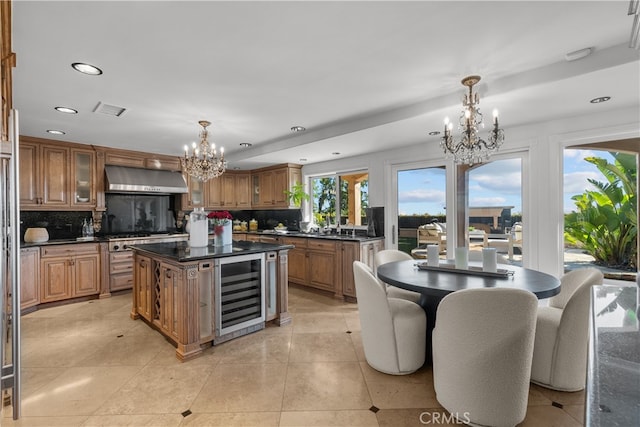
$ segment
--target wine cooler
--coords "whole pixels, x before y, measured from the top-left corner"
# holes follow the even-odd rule
[[[217,282],[215,299],[216,303],[216,336],[220,337],[239,330],[265,324],[265,266],[264,253],[215,259],[216,266]]]

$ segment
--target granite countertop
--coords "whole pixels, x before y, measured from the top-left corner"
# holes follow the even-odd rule
[[[640,314],[639,289],[636,285],[624,286],[605,285],[592,287],[590,328],[589,361],[587,376],[585,426],[640,426],[640,323],[638,318]]]
[[[51,245],[73,244],[80,243],[93,243],[107,241],[106,239],[97,237],[89,238],[65,239],[59,239],[49,240],[45,242],[27,242],[21,241],[20,248],[25,248],[46,246]]]
[[[384,237],[373,237],[358,235],[353,236],[350,234],[333,234],[313,233],[309,233],[293,231],[289,231],[282,233],[271,230],[260,230],[258,231],[234,231],[234,233],[266,235],[284,237],[295,237],[306,238],[321,239],[347,241],[371,241],[384,239]]]
[[[135,251],[146,253],[171,259],[180,262],[184,262],[249,254],[258,253],[288,249],[292,249],[294,245],[288,245],[243,241],[233,241],[233,244],[220,247],[213,246],[210,241],[210,245],[206,247],[194,248],[189,246],[188,242],[177,242],[135,245],[130,247]]]

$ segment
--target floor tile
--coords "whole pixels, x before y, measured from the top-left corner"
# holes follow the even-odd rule
[[[376,415],[370,410],[345,410],[341,411],[306,411],[284,412],[281,414],[280,427],[323,427],[327,426],[342,427],[373,427],[378,426]]]
[[[82,427],[168,427],[176,427],[180,426],[184,418],[181,414],[165,414],[143,415],[130,415],[106,415],[90,416],[82,425]]]
[[[229,412],[225,413],[200,413],[187,416],[179,427],[271,427],[279,427],[280,412],[244,412],[240,413],[234,412]]]
[[[283,401],[283,411],[311,410],[367,409],[371,407],[372,401],[357,362],[317,362],[313,363],[289,363]]]
[[[323,333],[311,334],[299,333],[293,335],[291,345],[290,362],[325,362],[348,361],[357,361],[354,345],[349,334],[342,332],[337,333]]]
[[[221,364],[216,366],[190,408],[194,413],[213,412],[244,412],[267,411],[280,411],[282,406],[282,397],[287,369],[286,364],[267,364],[263,363],[249,364]]]

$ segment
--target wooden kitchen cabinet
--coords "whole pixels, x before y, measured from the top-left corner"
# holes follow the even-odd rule
[[[96,153],[92,150],[71,149],[71,161],[70,198],[71,206],[77,208],[87,207],[90,208],[96,206],[96,192],[95,177]]]
[[[183,209],[187,210],[191,210],[196,207],[203,207],[208,210],[225,210],[248,209],[251,207],[250,189],[250,174],[244,173],[225,172],[224,174],[217,178],[204,182],[199,181],[189,176],[187,179],[189,193],[183,195]]]
[[[184,286],[182,282],[183,280],[183,274],[182,270],[175,266],[165,263],[161,263],[159,269],[159,280],[157,284],[157,288],[154,293],[154,297],[158,299],[158,304],[152,309],[153,317],[153,322],[167,335],[177,340],[178,338],[178,331],[179,313],[173,311],[177,304],[178,296]]]
[[[136,286],[134,292],[134,307],[136,307],[136,313],[143,317],[148,321],[151,321],[152,317],[152,311],[153,299],[152,295],[153,279],[153,268],[151,259],[148,257],[136,254],[134,262],[136,263],[135,274],[135,280]],[[131,317],[136,318],[134,312]]]
[[[336,263],[338,254],[336,250],[336,242],[317,239],[307,241],[307,257],[308,279],[308,285],[316,288],[333,292],[338,282]]]
[[[98,243],[86,243],[82,244],[56,245],[41,247],[40,260],[41,269],[40,302],[44,303],[84,296],[98,294],[100,290],[100,256]]]
[[[212,208],[235,209],[248,209],[251,207],[250,190],[250,174],[226,173],[219,178],[219,183],[220,199],[217,201],[220,203]]]
[[[290,190],[294,184],[301,182],[301,165],[286,164],[278,166],[256,170],[252,172],[252,184],[253,188],[252,203],[252,208],[285,208],[296,207],[291,205],[284,191]]]
[[[20,164],[20,191],[21,209],[58,209],[70,207],[69,198],[69,150],[66,148],[30,142],[25,136],[21,141],[19,146]]]
[[[342,295],[348,297],[356,298],[355,282],[353,272],[353,261],[360,261],[366,264],[373,270],[374,268],[374,257],[376,253],[384,248],[384,240],[375,240],[373,241],[358,242],[356,241],[348,241],[342,242],[341,247],[342,256],[341,257],[341,273]]]
[[[40,303],[40,247],[33,247],[31,248],[23,248],[20,252],[20,305],[22,310],[35,306]]]
[[[131,289],[133,285],[133,251],[123,251],[121,252],[113,252],[109,254],[109,291],[117,291]]]
[[[306,285],[308,281],[307,254],[307,238],[282,237],[280,240],[281,244],[294,245],[294,249],[290,249],[288,253],[288,278],[289,282],[298,283],[296,284]]]
[[[64,143],[56,144],[36,138],[22,137],[19,145],[20,159],[20,201],[22,210],[89,210],[96,207],[96,154],[94,150],[80,148],[76,145]]]

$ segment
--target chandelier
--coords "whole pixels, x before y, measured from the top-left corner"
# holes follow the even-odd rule
[[[191,155],[189,155],[189,147],[184,145],[185,154],[181,161],[183,170],[189,175],[194,178],[201,181],[207,181],[210,179],[218,177],[226,171],[227,164],[224,158],[224,148],[220,147],[220,154],[219,158],[214,144],[209,145],[207,140],[208,134],[207,128],[211,123],[207,121],[199,121],[198,123],[204,128],[200,133],[200,145],[193,142],[192,146]]]
[[[479,98],[477,93],[473,94],[473,86],[480,81],[481,76],[467,76],[460,82],[469,88],[469,92],[463,98],[463,108],[459,120],[460,139],[456,142],[451,134],[453,126],[447,117],[444,122],[445,126],[444,135],[440,144],[444,151],[446,157],[453,157],[455,163],[471,165],[488,160],[492,152],[498,150],[504,140],[504,131],[498,127],[498,110],[493,110],[493,129],[489,131],[488,142],[478,136],[479,128],[484,128],[482,113],[478,110]]]

